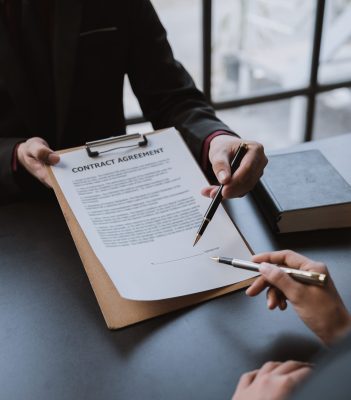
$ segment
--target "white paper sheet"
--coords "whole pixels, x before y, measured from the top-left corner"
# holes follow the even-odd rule
[[[194,238],[210,200],[201,196],[200,190],[208,184],[178,132],[172,128],[160,133],[148,135],[148,147],[112,151],[96,158],[88,157],[86,150],[82,149],[62,154],[61,160],[52,170],[70,206],[96,255],[106,270],[121,296],[136,300],[156,300],[180,296],[225,286],[250,278],[256,274],[211,261],[210,256],[221,255],[250,260],[251,255],[246,245],[221,205],[200,241],[193,247]]]

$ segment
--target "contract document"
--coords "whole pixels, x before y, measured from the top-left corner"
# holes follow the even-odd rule
[[[127,299],[147,301],[176,297],[213,289],[244,281],[258,274],[214,262],[209,257],[221,255],[248,260],[252,257],[247,246],[221,205],[198,244],[193,248],[193,240],[211,199],[201,196],[200,192],[208,183],[181,136],[174,128],[147,135],[148,144],[144,147],[115,150],[93,158],[89,157],[85,147],[61,154],[59,163],[51,169],[69,205],[93,250],[121,296]]]

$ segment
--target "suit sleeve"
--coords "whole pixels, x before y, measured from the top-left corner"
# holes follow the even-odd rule
[[[144,115],[153,125],[154,129],[159,129],[174,126],[180,131],[196,159],[201,163],[201,152],[203,143],[207,136],[214,132],[223,130],[234,133],[222,122],[217,118],[212,107],[208,103],[203,95],[195,86],[193,80],[181,64],[174,59],[173,54],[167,39],[167,34],[150,2],[146,0],[136,0],[133,9],[131,29],[131,38],[128,63],[128,74],[134,92],[138,99]]]
[[[6,202],[17,196],[22,191],[16,179],[16,175],[12,168],[12,159],[14,150],[17,144],[26,140],[17,133],[24,132],[25,128],[21,125],[20,118],[16,113],[8,94],[0,82],[0,189],[1,193],[0,202]]]
[[[0,194],[0,204],[8,203],[20,197],[32,195],[35,192],[40,192],[36,189],[43,184],[41,184],[19,165],[16,172],[13,168],[13,158],[16,145],[28,139],[20,136],[27,133],[27,129],[23,124],[20,117],[17,113],[5,89],[0,85]]]
[[[4,196],[9,199],[10,199],[18,194],[20,190],[15,180],[14,174],[12,170],[12,157],[14,149],[16,145],[22,139],[8,138],[0,138],[0,189],[2,194],[2,198],[4,201]]]

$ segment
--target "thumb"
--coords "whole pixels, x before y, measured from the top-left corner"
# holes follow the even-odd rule
[[[212,167],[215,174],[219,183],[221,184],[225,184],[229,182],[231,178],[231,171],[229,161],[229,155],[225,152],[220,151],[222,152],[217,152],[213,157],[211,161]]]
[[[262,263],[259,268],[262,275],[270,284],[282,291],[287,298],[291,301],[293,296],[296,291],[296,285],[300,284],[295,281],[277,266],[270,264],[266,263]]]
[[[48,154],[46,162],[47,165],[53,165],[57,164],[60,160],[60,159],[59,155],[53,152],[52,152]]]

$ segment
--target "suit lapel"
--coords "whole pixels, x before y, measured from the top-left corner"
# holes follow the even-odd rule
[[[66,122],[75,65],[77,48],[79,37],[82,12],[82,6],[83,0],[58,0],[56,2],[54,36],[53,43],[53,55],[54,77],[56,96],[56,117],[58,141],[58,146],[62,142],[62,138]]]

